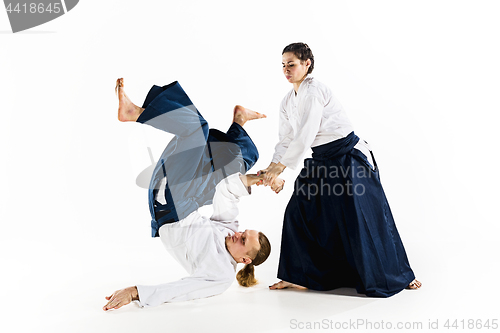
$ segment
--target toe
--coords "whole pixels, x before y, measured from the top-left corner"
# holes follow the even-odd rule
[[[408,285],[408,289],[414,289],[412,290],[418,289],[420,288],[422,284],[417,280],[416,279],[414,280]]]

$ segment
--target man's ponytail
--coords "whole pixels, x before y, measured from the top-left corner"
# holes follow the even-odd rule
[[[244,268],[243,268],[237,273],[236,278],[238,282],[241,286],[248,287],[250,287],[256,284],[257,284],[257,280],[255,279],[254,272],[254,265],[252,264],[246,264]]]
[[[244,268],[237,273],[236,278],[241,286],[250,287],[258,283],[254,275],[254,266],[258,266],[266,260],[270,254],[271,250],[271,246],[269,241],[267,237],[261,232],[259,232],[259,238],[260,248],[255,257],[250,264],[246,264]]]

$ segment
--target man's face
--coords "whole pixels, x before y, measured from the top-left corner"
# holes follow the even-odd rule
[[[251,260],[250,255],[255,255],[260,248],[259,237],[259,232],[255,230],[246,230],[243,232],[237,232],[232,236],[227,236],[225,240],[226,246],[228,250],[235,260],[239,263],[249,263],[248,260]]]

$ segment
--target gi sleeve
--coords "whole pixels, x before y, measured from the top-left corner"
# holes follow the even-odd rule
[[[174,282],[162,284],[154,286],[150,286],[136,285],[139,297],[139,305],[142,307],[148,307],[157,306],[166,302],[174,302],[185,301],[213,296],[220,294],[230,287],[235,277],[225,279],[205,277],[193,275]]]
[[[235,173],[222,180],[217,186],[213,200],[213,213],[210,219],[214,221],[232,223],[234,222],[239,212],[237,205],[240,197],[249,195],[251,192],[250,187],[246,187],[240,179],[240,173]]]
[[[300,119],[299,126],[294,138],[290,143],[286,152],[281,159],[280,162],[291,169],[296,169],[304,155],[306,150],[310,148],[315,138],[319,131],[321,123],[324,104],[319,97],[312,95],[308,95],[298,104],[298,112]]]
[[[288,148],[290,143],[293,139],[293,131],[292,127],[289,122],[289,119],[284,107],[284,102],[282,102],[280,107],[279,122],[279,141],[275,147],[275,152],[272,159],[272,162],[276,163],[280,162],[283,156],[286,152]]]

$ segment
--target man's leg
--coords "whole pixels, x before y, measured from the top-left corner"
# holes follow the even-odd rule
[[[208,124],[192,103],[187,95],[179,84],[175,82],[163,87],[153,86],[147,96],[142,108],[133,104],[124,92],[123,79],[118,79],[116,88],[120,103],[118,116],[120,121],[134,121],[152,126],[161,130],[175,135],[162,154],[153,172],[149,187],[149,203],[152,219],[153,236],[157,236],[159,227],[164,223],[177,221],[185,217],[197,208],[197,204],[193,199],[193,190],[201,186],[201,181],[200,167],[205,161],[210,159],[206,147],[209,129]],[[168,203],[159,209],[169,213],[158,218],[157,213],[159,207],[155,199],[157,194],[160,181],[166,177],[168,182],[164,192]]]
[[[245,162],[246,171],[248,171],[256,162],[259,156],[257,149],[255,145],[243,127],[247,121],[257,119],[266,118],[266,116],[257,112],[244,108],[238,105],[234,108],[233,117],[233,123],[229,129],[226,134],[232,138],[233,142],[239,146],[241,150],[242,156]]]
[[[142,108],[132,103],[126,95],[123,89],[123,79],[118,79],[116,89],[120,100],[119,113],[119,121],[134,121],[144,123],[159,129],[176,135],[164,151],[154,170],[149,191],[150,208],[153,219],[153,237],[157,230],[164,222],[182,219],[199,207],[211,203],[217,184],[228,175],[238,172],[244,173],[252,167],[258,158],[258,153],[257,149],[243,127],[247,121],[267,117],[259,113],[236,105],[233,111],[233,123],[226,134],[216,130],[208,130],[208,124],[195,107],[177,82],[164,87],[153,86],[148,94]],[[169,212],[160,219],[157,215],[158,208],[155,200],[158,184],[167,175],[168,183],[164,192],[168,202],[162,209]]]
[[[208,140],[209,151],[211,159],[209,167],[210,172],[205,172],[204,184],[203,191],[198,193],[196,200],[200,206],[211,204],[217,184],[225,178],[230,175],[238,172],[244,174],[255,164],[259,156],[257,148],[246,131],[243,128],[246,122],[250,120],[265,118],[266,116],[257,112],[239,106],[235,106],[233,113],[233,123],[225,134],[217,129],[210,129]],[[278,188],[284,184],[280,183],[275,187]]]
[[[115,92],[119,99],[118,119],[122,122],[127,122],[131,121],[135,122],[144,110],[145,109],[138,106],[131,102],[131,101],[125,93],[124,88],[123,90],[124,85],[123,78],[118,78],[116,84],[115,88]]]
[[[227,165],[238,156],[241,156],[243,164],[240,168],[227,172],[232,173],[238,172],[245,173],[256,163],[259,156],[257,148],[246,131],[243,128],[246,122],[250,120],[265,118],[266,116],[257,112],[245,108],[238,105],[234,108],[233,115],[233,121],[227,132],[223,133],[214,129],[210,129],[210,134],[208,140],[213,161],[213,169],[217,170]],[[221,143],[232,143],[235,149],[231,149],[232,147],[226,144],[222,145]],[[236,155],[235,151],[238,151]]]
[[[119,99],[118,119],[123,122],[128,122],[132,121],[147,124],[163,131],[185,138],[191,136],[195,133],[202,134],[197,136],[198,142],[192,142],[192,147],[205,144],[208,133],[208,125],[177,81],[163,87],[153,86],[149,92],[142,108],[131,102],[124,90],[124,82],[122,78],[117,80],[115,89]]]

